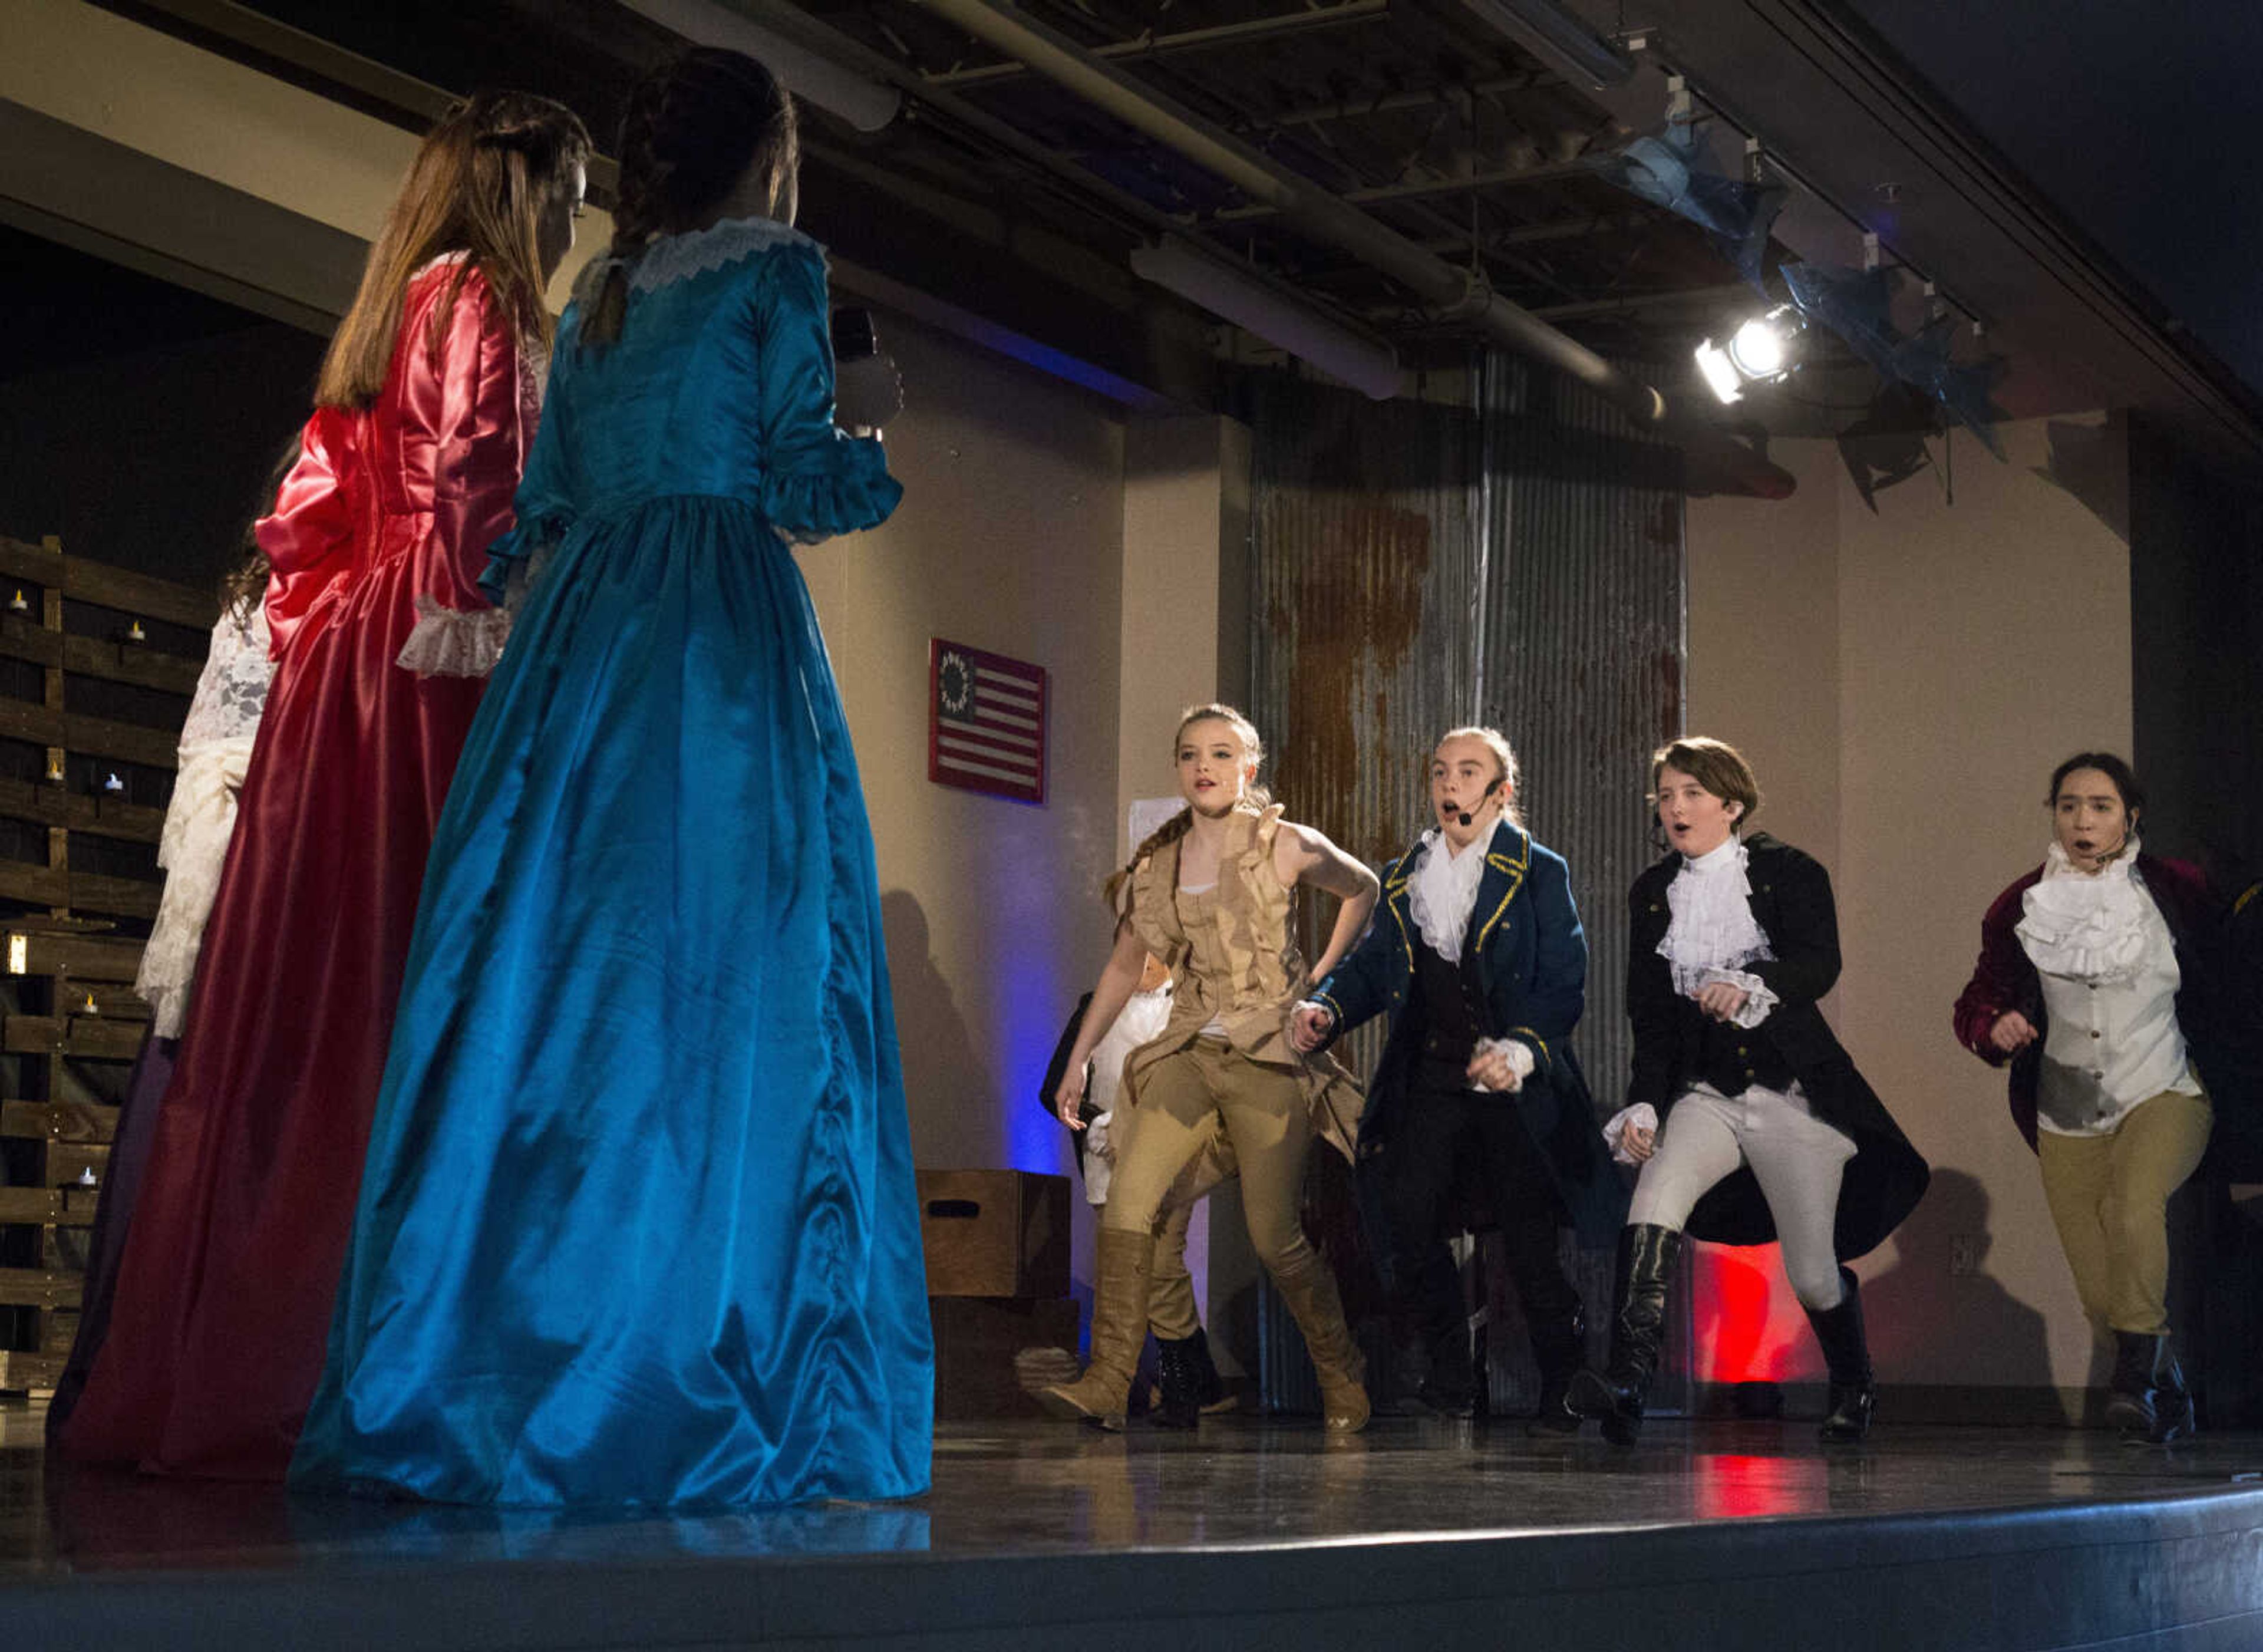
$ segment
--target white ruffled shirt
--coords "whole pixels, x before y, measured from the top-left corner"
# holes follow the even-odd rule
[[[1421,858],[1408,883],[1412,916],[1426,943],[1442,958],[1457,965],[1463,952],[1479,887],[1486,868],[1484,842],[1473,842],[1457,853],[1435,828],[1421,836]]]
[[[2047,849],[2042,879],[2023,895],[2023,914],[2014,931],[2037,970],[2048,1017],[2044,1056],[2096,1084],[2100,1110],[2079,1127],[2040,1115],[2038,1127],[2064,1136],[2110,1134],[2136,1105],[2166,1091],[2200,1094],[2174,1010],[2181,974],[2166,921],[2135,873],[2138,845],[2133,838],[2126,851],[2093,874],[2079,870],[2055,839]]]
[[[1733,835],[1705,855],[1686,859],[1667,890],[1670,922],[1657,950],[1667,961],[1676,993],[1687,996],[1712,983],[1727,982],[1744,989],[1747,997],[1732,1022],[1742,1029],[1759,1026],[1778,1001],[1775,994],[1746,967],[1750,963],[1772,960],[1775,955],[1751,910],[1747,848]]]
[[[1491,831],[1457,851],[1435,827],[1421,837],[1421,857],[1410,880],[1408,889],[1411,912],[1426,945],[1448,962],[1459,965],[1479,887],[1485,876]],[[1536,1069],[1532,1049],[1519,1040],[1500,1038],[1480,1039],[1475,1053],[1505,1054],[1515,1076],[1515,1090]],[[1472,1087],[1483,1092],[1491,1088],[1479,1083]]]
[[[1671,919],[1656,952],[1667,960],[1676,994],[1690,997],[1705,986],[1724,982],[1742,989],[1747,996],[1731,1023],[1744,1029],[1759,1026],[1780,1000],[1775,993],[1744,966],[1775,958],[1766,936],[1751,912],[1747,849],[1740,838],[1732,835],[1707,854],[1685,859],[1667,892]],[[1644,1102],[1621,1111],[1606,1122],[1601,1132],[1615,1158],[1624,1163],[1637,1163],[1622,1144],[1628,1127],[1655,1133],[1659,1122],[1656,1108]],[[1803,1094],[1795,1083],[1789,1094]]]

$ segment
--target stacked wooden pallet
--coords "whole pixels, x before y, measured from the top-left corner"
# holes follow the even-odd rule
[[[127,1074],[144,1038],[148,1013],[131,989],[163,883],[154,860],[170,787],[177,731],[193,691],[217,603],[213,593],[64,555],[53,538],[37,547],[0,536],[0,1390],[37,1390],[53,1385],[76,1329],[87,1228],[94,1219]]]

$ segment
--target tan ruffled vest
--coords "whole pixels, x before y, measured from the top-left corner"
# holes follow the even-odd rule
[[[1128,882],[1128,920],[1144,946],[1169,966],[1175,980],[1173,1012],[1161,1035],[1132,1052],[1125,1063],[1122,1098],[1136,1108],[1141,1079],[1158,1061],[1191,1045],[1214,1019],[1233,1047],[1249,1061],[1298,1074],[1317,1133],[1350,1161],[1363,1099],[1358,1083],[1330,1055],[1302,1056],[1287,1038],[1289,1011],[1312,984],[1289,926],[1294,891],[1282,884],[1275,869],[1274,849],[1283,811],[1274,805],[1263,810],[1238,809],[1229,820],[1215,890],[1182,909],[1178,892],[1182,841],[1174,841],[1136,862]]]

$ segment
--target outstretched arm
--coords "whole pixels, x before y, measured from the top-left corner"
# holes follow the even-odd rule
[[[1056,1110],[1063,1123],[1074,1131],[1085,1128],[1080,1114],[1092,1053],[1111,1028],[1137,988],[1146,961],[1147,950],[1127,919],[1119,923],[1111,953],[1096,983],[1076,1040],[1070,1050],[1063,1079],[1054,1098]]]

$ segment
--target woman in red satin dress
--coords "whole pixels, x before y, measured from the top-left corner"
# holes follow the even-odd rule
[[[257,533],[273,566],[266,599],[277,663],[181,1044],[120,1270],[108,1337],[58,1444],[68,1457],[233,1478],[281,1478],[319,1374],[430,841],[501,633],[476,585],[488,545],[512,525],[511,502],[533,434],[549,324],[542,289],[570,244],[590,144],[581,122],[561,105],[522,93],[482,94],[452,112],[427,138],[372,250],[359,292],[327,356],[300,460]]]

